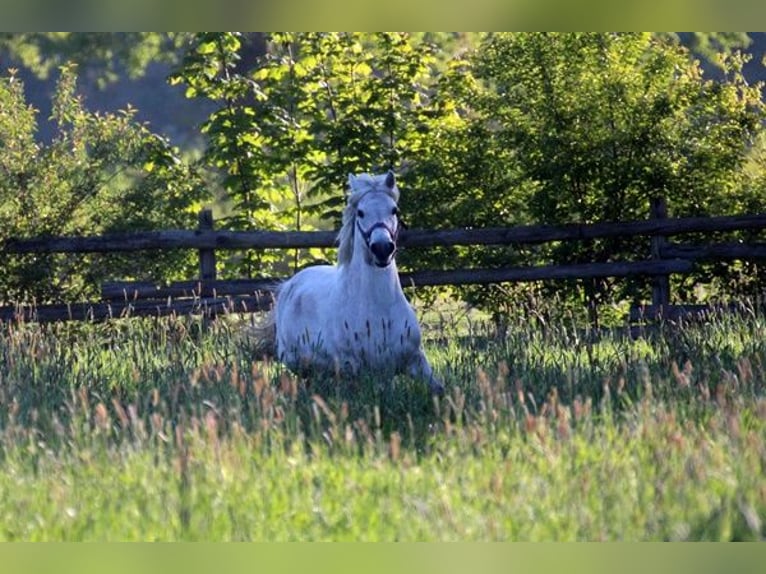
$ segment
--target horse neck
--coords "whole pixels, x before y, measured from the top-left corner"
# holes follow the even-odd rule
[[[353,255],[349,264],[340,267],[340,271],[343,275],[343,283],[347,285],[350,295],[364,293],[373,300],[383,303],[390,302],[403,296],[395,260],[385,268],[380,268],[369,265],[364,261],[364,256],[360,250],[354,249]]]

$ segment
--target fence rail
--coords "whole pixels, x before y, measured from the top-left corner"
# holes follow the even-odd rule
[[[581,224],[519,226],[504,228],[429,230],[414,229],[401,231],[400,240],[404,247],[467,246],[526,244],[537,244],[555,241],[577,241],[610,238],[627,238],[635,236],[670,236],[698,232],[704,233],[766,229],[766,214],[749,215],[640,220],[636,221]],[[327,248],[334,247],[337,233],[329,231],[237,231],[206,229],[192,230],[168,230],[122,233],[85,237],[42,237],[26,239],[11,238],[5,242],[4,251],[11,253],[63,253],[128,252],[145,250],[198,249],[226,250],[251,249]]]
[[[698,261],[766,259],[766,244],[724,242],[696,245],[669,242],[668,237],[691,233],[703,234],[766,229],[766,214],[681,218],[667,218],[664,200],[653,201],[651,219],[637,221],[558,225],[537,225],[502,228],[403,231],[400,240],[404,247],[471,246],[538,244],[555,241],[583,241],[597,239],[651,237],[651,249],[647,260],[582,263],[486,269],[424,270],[399,274],[402,285],[410,286],[462,285],[549,280],[644,276],[652,279],[653,301],[639,313],[643,317],[669,310],[669,275],[693,273]],[[144,282],[113,282],[102,285],[102,301],[66,305],[16,306],[0,307],[0,321],[24,318],[42,321],[65,319],[100,319],[126,315],[158,315],[194,312],[213,314],[226,310],[252,311],[264,309],[271,305],[275,280],[246,279],[221,281],[216,278],[216,250],[325,248],[335,246],[336,233],[327,231],[297,232],[215,230],[211,211],[205,210],[200,213],[198,229],[192,230],[164,230],[85,237],[42,237],[27,239],[10,238],[2,245],[5,253],[99,253],[178,249],[195,249],[199,255],[199,275],[197,279],[161,286]]]

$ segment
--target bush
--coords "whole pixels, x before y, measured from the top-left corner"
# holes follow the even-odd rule
[[[87,111],[76,92],[76,73],[74,67],[63,67],[54,98],[52,115],[58,130],[50,144],[36,141],[36,111],[25,102],[23,85],[12,72],[0,80],[0,215],[0,240],[45,236],[101,234],[111,232],[190,226],[194,224],[196,211],[204,191],[203,182],[193,167],[181,160],[168,142],[134,119],[135,109],[103,114]],[[94,295],[103,279],[134,278],[168,279],[176,276],[189,266],[188,254],[164,252],[143,256],[114,256],[63,254],[24,255],[5,254],[4,272],[0,277],[0,302],[34,301],[38,302],[67,301]]]

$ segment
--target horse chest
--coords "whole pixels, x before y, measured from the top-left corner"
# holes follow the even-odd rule
[[[414,319],[383,316],[373,317],[360,316],[344,320],[338,335],[339,348],[344,360],[350,363],[375,368],[391,368],[403,362],[419,349],[420,339],[420,333]]]

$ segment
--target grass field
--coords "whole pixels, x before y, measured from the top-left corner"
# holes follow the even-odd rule
[[[376,541],[451,540],[763,540],[766,527],[766,318],[752,308],[737,315],[715,315],[688,325],[662,325],[635,340],[616,333],[589,334],[564,317],[544,324],[525,312],[510,321],[506,337],[499,341],[481,324],[431,331],[427,352],[448,389],[441,400],[430,398],[424,383],[403,378],[383,386],[371,376],[358,381],[299,381],[277,365],[261,362],[233,319],[205,325],[191,318],[121,320],[103,324],[3,325],[0,335],[0,540],[365,540]]]

